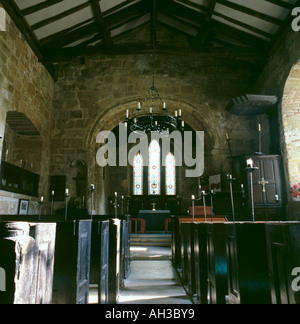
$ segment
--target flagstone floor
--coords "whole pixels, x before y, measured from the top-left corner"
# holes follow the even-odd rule
[[[129,277],[125,281],[125,288],[120,293],[119,304],[170,304],[192,304],[180,282],[176,270],[173,268],[171,258],[171,248],[155,247],[131,247],[131,272]]]

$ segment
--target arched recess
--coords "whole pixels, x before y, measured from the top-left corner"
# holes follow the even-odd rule
[[[45,169],[44,147],[45,143],[41,134],[33,122],[23,113],[15,111],[7,111],[3,120],[4,127],[3,132],[3,141],[1,149],[1,158],[2,170],[1,189],[7,193],[2,193],[0,197],[1,202],[6,201],[2,206],[1,214],[17,214],[20,195],[28,197],[29,201],[28,214],[36,214],[39,212],[38,197],[40,195],[46,196],[43,189],[48,178],[44,171]],[[39,174],[39,177],[31,174]]]
[[[96,139],[99,132],[104,131],[114,131],[124,119],[127,108],[132,115],[136,112],[136,108],[139,98],[134,98],[124,102],[101,108],[101,110],[88,131],[85,140],[85,147],[88,151],[91,158],[88,171],[89,177],[88,181],[96,185],[95,197],[94,201],[97,202],[97,206],[94,206],[95,212],[99,214],[108,213],[110,208],[109,203],[109,199],[114,191],[109,183],[109,176],[107,168],[99,167],[96,162],[96,154],[101,145],[96,143]],[[203,105],[203,107],[195,107],[192,103],[178,99],[166,99],[169,113],[174,113],[175,110],[182,109],[182,118],[190,129],[196,131],[204,131],[205,137],[205,165],[210,171],[213,170],[213,160],[210,153],[219,145],[220,139],[218,138],[219,132],[216,132],[210,125],[212,119],[216,128],[219,120],[212,113],[213,109],[207,105]],[[127,179],[118,183],[118,188],[123,188],[123,191],[118,191],[119,195],[125,195],[131,192],[124,192],[124,188],[131,188],[131,179]],[[190,197],[190,193],[185,191],[186,195]],[[197,185],[199,179],[195,179]],[[154,103],[155,108],[159,105]],[[120,172],[116,169],[115,171]]]
[[[42,138],[38,130],[29,118],[22,113],[14,111],[8,111],[6,118],[6,123],[2,153],[2,159],[12,164],[36,173],[40,174],[42,169]]]
[[[293,193],[289,195],[289,200],[300,201],[300,61],[295,65],[293,66],[285,83],[282,101],[282,136],[283,142],[282,144],[286,170],[288,191],[290,193],[294,187]]]

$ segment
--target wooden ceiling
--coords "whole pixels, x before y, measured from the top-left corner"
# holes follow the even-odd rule
[[[154,44],[158,52],[169,53],[183,55],[190,53],[209,56],[215,55],[227,57],[236,60],[255,62],[266,60],[276,49],[291,27],[291,23],[294,18],[291,13],[294,7],[300,6],[300,0],[147,0],[0,0],[3,6],[21,31],[37,56],[54,77],[53,64],[63,61],[70,61],[74,59],[97,53],[114,54],[151,53]],[[168,28],[173,36],[169,42],[164,38],[160,40],[161,28]],[[143,30],[148,30],[147,37],[133,37]],[[173,40],[183,35],[186,41],[181,44]]]

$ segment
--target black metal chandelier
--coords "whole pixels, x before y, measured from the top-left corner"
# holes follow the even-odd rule
[[[131,116],[130,117],[129,110],[126,111],[125,124],[129,131],[139,133],[144,133],[148,134],[152,132],[156,132],[167,136],[174,131],[184,131],[185,124],[181,117],[182,117],[181,109],[175,111],[174,115],[170,115],[167,110],[165,101],[164,103],[161,98],[155,84],[155,53],[153,48],[153,83],[146,97],[143,101],[138,103],[137,113]],[[161,105],[160,111],[154,111],[154,102],[156,96],[157,96]],[[151,96],[151,106],[147,112],[142,111],[147,101]],[[144,111],[147,109],[145,107]]]

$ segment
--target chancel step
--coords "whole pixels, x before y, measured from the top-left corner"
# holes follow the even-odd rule
[[[169,234],[131,234],[130,239],[131,237],[131,246],[153,246],[166,247],[170,247],[171,245],[171,235]]]

